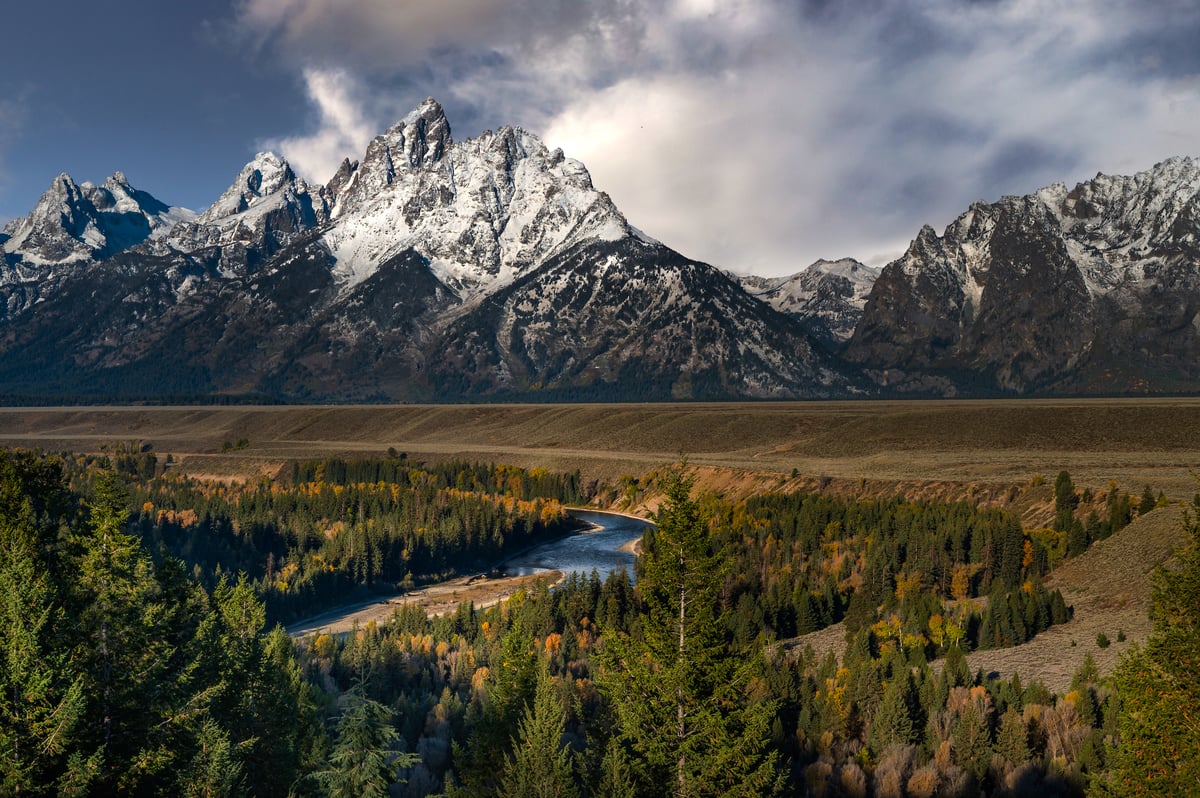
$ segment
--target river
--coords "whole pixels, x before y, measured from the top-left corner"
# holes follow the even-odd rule
[[[630,552],[627,544],[640,538],[651,522],[615,513],[586,510],[570,510],[572,516],[592,525],[593,528],[533,547],[508,558],[496,570],[510,576],[534,574],[543,571],[556,570],[566,574],[577,571],[586,576],[595,568],[602,581],[614,570],[626,569],[632,579],[635,556]]]
[[[589,529],[529,548],[509,558],[496,568],[504,578],[486,579],[466,576],[404,593],[361,600],[330,609],[316,616],[293,623],[286,631],[297,638],[321,632],[341,634],[370,622],[385,623],[400,604],[414,603],[432,614],[452,612],[461,601],[473,601],[478,608],[506,599],[515,589],[528,587],[531,575],[554,570],[566,574],[577,571],[587,576],[594,568],[603,580],[613,571],[625,568],[633,579],[634,555],[628,551],[630,543],[640,538],[651,522],[615,513],[586,510],[571,510],[571,515],[591,525]]]

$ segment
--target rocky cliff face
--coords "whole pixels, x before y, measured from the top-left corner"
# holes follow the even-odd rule
[[[1197,250],[1200,165],[1190,159],[1171,159],[1133,177],[1098,176],[1071,189],[1059,184],[1024,197],[1006,197],[995,203],[977,202],[939,236],[930,228],[923,229],[904,256],[883,269],[845,354],[888,390],[949,395],[987,393],[1120,393],[1195,389],[1200,376],[1200,341],[1197,337],[1200,266]]]

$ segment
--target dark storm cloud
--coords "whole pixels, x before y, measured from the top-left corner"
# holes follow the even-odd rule
[[[302,69],[317,115],[308,130],[275,143],[322,180],[340,155],[359,153],[369,137],[429,93],[444,101],[458,137],[506,123],[521,124],[588,165],[599,188],[609,191],[634,224],[694,257],[735,269],[780,272],[799,269],[818,257],[897,253],[925,222],[943,227],[971,202],[1096,173],[1140,170],[1171,154],[1200,154],[1200,12],[1193,3],[1060,0],[869,0],[857,3],[681,0],[534,3],[509,0],[449,0],[436,4],[362,0],[247,0],[237,20],[263,47]]]

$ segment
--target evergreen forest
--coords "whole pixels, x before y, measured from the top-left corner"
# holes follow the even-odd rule
[[[651,474],[641,485],[662,497],[633,573],[573,574],[485,608],[466,603],[433,618],[414,605],[399,605],[386,623],[293,639],[283,625],[333,606],[489,569],[509,553],[579,529],[567,507],[614,501],[620,488],[564,473],[464,462],[426,464],[392,451],[387,458],[295,462],[274,478],[222,483],[187,477],[144,447],[128,444],[100,457],[0,451],[0,795],[373,796],[763,796],[1189,795],[1200,781],[1200,727],[1189,707],[1200,706],[1200,528],[1193,510],[1182,517],[1191,543],[1155,582],[1153,634],[1105,676],[1089,658],[1062,695],[1021,677],[970,671],[968,652],[1017,645],[1070,618],[1073,608],[1043,582],[1057,564],[1116,532],[1159,500],[1079,491],[1064,470],[1054,483],[1055,521],[1046,529],[1027,529],[1005,511],[904,498],[847,499],[821,493],[765,493],[737,500],[697,490],[686,464]],[[803,636],[839,624],[845,646],[820,654]]]

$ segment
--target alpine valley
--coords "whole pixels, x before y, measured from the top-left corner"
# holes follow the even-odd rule
[[[0,237],[0,392],[9,403],[121,400],[405,401],[775,399],[885,396],[1082,395],[1196,392],[1200,381],[1200,162],[1174,158],[1132,177],[1099,176],[1072,189],[1057,184],[1030,195],[974,204],[940,235],[926,226],[901,258],[878,271],[853,260],[821,261],[788,278],[738,276],[685,257],[636,229],[592,182],[585,167],[516,127],[455,143],[441,106],[431,98],[373,141],[359,161],[347,160],[325,186],[309,185],[275,154],[258,154],[213,205],[199,214],[166,205],[115,174],[99,186],[59,175],[29,215],[11,222]]]

